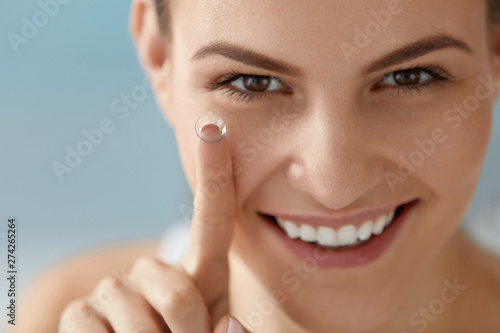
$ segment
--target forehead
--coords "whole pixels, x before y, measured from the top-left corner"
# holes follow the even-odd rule
[[[362,50],[356,57],[356,62],[363,63],[373,58],[387,53],[403,45],[421,38],[445,33],[465,41],[474,49],[486,41],[485,35],[487,18],[486,1],[476,0],[369,0],[255,0],[251,1],[239,0],[183,0],[175,3],[172,12],[174,39],[178,41],[183,50],[183,57],[189,58],[202,46],[214,41],[226,41],[239,44],[274,57],[298,64],[305,68],[322,63],[345,61],[345,53],[341,46],[349,45]]]

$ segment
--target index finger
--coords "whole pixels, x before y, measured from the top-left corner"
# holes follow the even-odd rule
[[[222,119],[214,115],[201,117],[197,123],[199,128],[197,129],[200,139],[197,143],[196,152],[196,189],[194,201],[194,209],[192,221],[190,246],[183,265],[189,274],[195,277],[203,275],[205,279],[217,276],[225,280],[228,273],[228,251],[231,241],[234,227],[235,213],[235,194],[233,177],[235,170],[225,132],[225,124]],[[212,273],[207,275],[203,273],[208,271]]]

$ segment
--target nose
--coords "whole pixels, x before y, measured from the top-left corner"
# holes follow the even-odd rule
[[[348,206],[383,181],[384,163],[374,144],[371,140],[364,121],[360,120],[361,114],[345,108],[342,112],[328,111],[309,112],[301,121],[300,129],[295,132],[293,137],[295,150],[287,172],[288,183],[294,188],[310,196],[327,208],[335,210]],[[321,110],[333,110],[329,107]]]

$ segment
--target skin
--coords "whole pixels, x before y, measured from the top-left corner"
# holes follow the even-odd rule
[[[452,7],[447,0],[399,1],[400,13],[391,15],[391,21],[359,53],[347,58],[339,45],[346,43],[354,45],[355,29],[375,20],[369,12],[387,9],[387,1],[316,1],[312,3],[297,0],[225,2],[185,0],[172,2],[171,40],[166,40],[159,30],[153,1],[135,0],[132,7],[131,30],[144,69],[154,80],[155,95],[167,121],[175,132],[182,161],[191,188],[196,195],[190,249],[179,265],[167,266],[150,259],[142,259],[132,269],[119,305],[98,312],[102,321],[94,321],[104,333],[106,326],[126,327],[132,313],[159,322],[156,311],[174,332],[225,330],[229,313],[246,325],[250,332],[414,332],[425,324],[411,324],[409,317],[441,296],[446,282],[457,280],[465,289],[440,315],[426,321],[425,332],[489,332],[500,326],[492,309],[500,307],[500,259],[488,253],[469,240],[458,228],[476,188],[490,138],[497,85],[467,114],[446,119],[447,111],[477,92],[480,77],[498,82],[500,67],[498,27],[486,25],[486,2],[457,0]],[[413,199],[420,200],[391,246],[376,261],[360,267],[302,272],[299,288],[293,289],[281,276],[299,261],[275,242],[255,213],[262,211],[302,214],[348,212]],[[217,55],[190,60],[197,50],[214,40],[230,41],[297,67],[304,75],[297,77],[251,66]],[[210,81],[217,80],[232,70],[246,74],[277,77],[284,84],[261,100],[241,101],[220,90],[210,90]],[[471,53],[455,47],[443,48],[366,75],[362,71],[368,64],[414,41],[439,34],[447,34],[467,44]],[[443,67],[451,79],[418,91],[402,90],[384,77],[393,71],[428,65]],[[387,174],[399,175],[400,158],[408,158],[418,148],[414,140],[431,139],[434,129],[440,129],[440,141],[413,173],[391,187]],[[216,114],[227,123],[228,134],[219,144],[206,144],[193,134],[193,125],[201,115]],[[270,299],[272,290],[281,290],[283,300],[259,325],[249,325],[252,313],[260,310],[255,304]],[[273,127],[274,110],[284,110],[289,117],[284,131],[275,131],[269,143],[258,142],[259,131]],[[61,322],[75,320],[74,307],[90,305],[82,298],[68,308]],[[209,175],[222,173],[228,182],[220,185]],[[122,282],[104,280],[103,284]]]

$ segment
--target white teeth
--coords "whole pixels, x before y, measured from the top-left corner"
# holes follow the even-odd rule
[[[281,228],[285,231],[289,238],[294,239],[300,238],[302,241],[314,243],[317,242],[319,245],[333,247],[347,246],[356,244],[360,241],[363,242],[371,238],[372,235],[380,235],[387,226],[391,223],[395,213],[395,209],[387,214],[381,216],[375,220],[366,220],[358,229],[353,225],[346,225],[337,230],[329,227],[323,226],[316,228],[308,224],[296,224],[290,221],[284,220],[277,218],[276,219]]]
[[[317,240],[320,245],[327,246],[337,246],[338,244],[337,236],[335,230],[331,228],[327,227],[319,227],[318,229],[317,236]]]
[[[303,241],[310,242],[315,242],[317,239],[317,233],[315,229],[311,226],[306,224],[302,224],[300,228],[300,237]]]
[[[288,221],[285,221],[282,225],[282,226],[285,230],[289,238],[294,239],[299,238],[300,234],[299,228],[293,223]]]
[[[395,210],[394,210],[390,212],[387,217],[386,220],[385,226],[387,226],[391,223],[395,213]]]
[[[373,223],[370,219],[370,221],[365,222],[360,228],[358,231],[358,236],[361,241],[364,241],[370,238],[372,234],[373,230]]]
[[[386,220],[386,216],[384,215],[380,217],[379,217],[377,221],[374,223],[373,230],[373,234],[377,235],[381,234],[385,226]]]
[[[353,225],[348,225],[341,227],[338,232],[338,245],[351,245],[357,242],[358,236],[357,230],[355,226]]]

